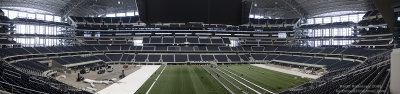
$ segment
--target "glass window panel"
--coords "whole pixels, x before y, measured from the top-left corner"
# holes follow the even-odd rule
[[[28,16],[28,19],[35,19],[36,17],[36,15],[34,14],[28,14],[27,18]]]
[[[13,19],[17,17],[18,16],[18,12],[16,11],[9,11],[9,15],[8,13],[9,16],[7,16],[11,19]]]
[[[139,14],[140,13],[136,11],[135,14],[135,16],[138,16]]]
[[[61,22],[61,17],[59,16],[54,16],[54,21],[57,22]]]
[[[8,17],[9,12],[8,14],[8,12],[10,11],[6,10],[4,10],[3,9],[4,15]]]
[[[115,13],[110,13],[112,14],[106,14],[106,17],[116,17]]]
[[[53,21],[53,16],[51,15],[46,15],[45,18],[46,16],[46,21]]]
[[[278,33],[278,38],[286,38],[287,36],[287,34],[285,33]]]
[[[324,32],[324,36],[330,36],[330,32],[329,34],[330,30],[329,29],[325,29]]]
[[[40,14],[36,14],[37,21],[38,20],[44,20],[45,16],[44,18],[44,15]]]
[[[364,15],[366,14],[358,14],[358,22],[362,20]]]
[[[143,42],[142,44],[143,40],[134,40],[134,46],[143,46]]]
[[[29,34],[34,34],[35,32],[35,27],[33,25],[29,25],[30,31],[29,29]]]
[[[351,21],[357,23],[358,21],[358,15],[349,15],[349,21]]]
[[[250,18],[254,18],[254,15],[250,14],[249,17]]]
[[[332,17],[332,23],[339,22],[340,22],[340,17]]]
[[[331,23],[332,21],[331,22],[331,17],[326,17],[323,19],[323,23]]]
[[[307,24],[314,24],[314,19],[312,17],[311,19],[307,19]]]
[[[126,16],[126,13],[117,13],[116,16],[118,17],[122,17]]]
[[[322,24],[322,18],[315,18],[315,24]]]
[[[45,26],[40,26],[39,28],[39,32],[37,33],[41,34],[45,34],[46,33],[45,29],[46,31]]]
[[[126,16],[135,16],[135,13],[133,12],[128,12],[127,11]]]
[[[27,13],[23,12],[19,12],[18,17],[19,18],[27,18]]]
[[[341,22],[345,22],[349,21],[348,15],[344,15],[346,16],[340,16]]]

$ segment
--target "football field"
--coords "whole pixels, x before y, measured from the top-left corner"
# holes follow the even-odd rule
[[[216,67],[191,65],[168,65],[165,69],[161,75],[159,74],[165,66],[161,66],[142,86],[135,94],[145,94],[149,89],[151,94],[216,94],[243,93],[247,93],[251,94],[258,93],[278,93],[301,84],[310,80],[306,78],[302,78],[298,76],[286,74],[253,66],[249,65],[232,65],[228,66],[224,65]],[[154,80],[159,76],[158,80]],[[153,87],[150,86],[154,83]]]

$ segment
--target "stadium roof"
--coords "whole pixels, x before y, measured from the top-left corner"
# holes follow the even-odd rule
[[[250,0],[254,2],[253,4],[253,8],[250,13],[256,15],[261,15],[265,17],[280,18],[288,18],[311,17],[317,15],[331,12],[342,11],[365,11],[375,9],[374,5],[372,0]],[[71,16],[69,15],[77,16],[100,15],[110,13],[116,13],[133,11],[137,9],[135,0],[0,0],[0,8],[11,8],[18,9],[18,7],[23,7],[37,9],[49,12],[58,15],[65,16],[63,15]]]

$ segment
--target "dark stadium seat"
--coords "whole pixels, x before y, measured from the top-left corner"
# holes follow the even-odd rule
[[[107,54],[105,55],[111,59],[111,61],[120,61],[121,59],[122,54]]]
[[[268,55],[262,54],[252,54],[250,55],[254,58],[252,59],[259,60],[264,60],[264,58]]]
[[[104,61],[105,62],[109,62],[113,60],[111,60],[105,55],[95,55],[96,57]]]
[[[168,51],[179,51],[180,49],[180,47],[176,46],[168,46]]]
[[[151,46],[143,46],[143,49],[141,50],[146,51],[154,51],[155,49],[155,47]]]
[[[193,46],[181,46],[180,49],[181,47],[181,51],[194,51]]]
[[[153,44],[157,44],[162,43],[162,38],[160,37],[152,37],[150,43]]]
[[[156,46],[156,49],[154,50],[159,51],[167,51],[168,46]]]
[[[136,55],[134,59],[135,59],[135,62],[145,62],[145,61],[148,57],[147,53],[146,55],[140,54],[138,55]]]
[[[159,61],[161,57],[161,55],[149,55],[148,58],[149,62],[159,62]]]
[[[244,61],[249,61],[250,60],[249,57],[248,57],[245,55],[240,55],[240,58]]]
[[[201,39],[200,37],[199,42],[202,44],[211,44],[211,40],[209,39]]]
[[[215,60],[213,55],[201,55],[203,61],[205,61],[210,62]]]
[[[267,58],[266,56],[264,60],[266,60],[270,61],[276,58],[277,57],[279,56],[277,55],[268,55]]]
[[[240,62],[240,58],[241,59],[238,55],[227,55],[228,58],[233,62]],[[247,59],[247,61],[248,61],[248,60]]]
[[[210,51],[219,51],[219,50],[218,46],[207,46],[207,50]]]
[[[52,52],[46,48],[44,47],[36,47],[35,49],[41,53],[54,53]]]
[[[186,58],[188,58],[187,55],[175,55],[175,62],[185,62],[189,60]]]
[[[264,47],[256,47],[255,46],[251,47],[252,49],[252,51],[264,51]]]
[[[182,43],[186,42],[186,38],[175,38],[175,44],[184,44]]]
[[[199,43],[199,39],[197,38],[187,38],[187,42],[189,42],[191,44],[198,44]]]
[[[173,44],[175,40],[174,39],[174,38],[163,37],[163,43],[169,44]]]
[[[227,60],[227,56],[225,55],[214,55],[215,59],[219,62],[229,62]]]
[[[50,70],[50,68],[44,65],[39,63],[40,62],[32,61],[18,61],[20,62],[12,63],[12,65],[22,68],[27,69],[33,71],[43,72],[49,70]]]
[[[171,55],[163,54],[162,57],[163,62],[175,62],[174,58],[175,60],[175,56],[173,55]]]
[[[188,55],[189,60],[187,61],[193,61],[198,62],[202,61],[201,58],[201,56],[199,55]]]
[[[219,46],[218,48],[222,51],[232,51],[231,47],[225,46]]]
[[[113,50],[121,50],[121,47],[119,46],[107,46],[107,47],[110,51]]]

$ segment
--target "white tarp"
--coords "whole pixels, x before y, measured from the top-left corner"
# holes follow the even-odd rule
[[[161,65],[147,65],[143,66],[140,66],[142,67],[138,70],[122,79],[108,87],[96,93],[99,94],[134,94],[146,81],[156,71],[160,66]]]

